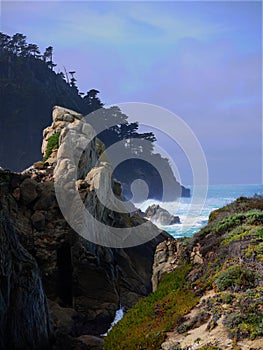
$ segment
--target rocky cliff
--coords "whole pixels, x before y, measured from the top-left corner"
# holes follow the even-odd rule
[[[26,349],[34,347],[40,337],[43,341],[52,340],[48,328],[53,326],[53,348],[98,349],[102,347],[102,340],[95,337],[107,331],[120,304],[127,309],[133,306],[140,297],[145,296],[152,290],[151,280],[153,259],[155,247],[168,236],[149,222],[147,228],[152,238],[150,242],[132,248],[109,248],[90,242],[75,232],[65,219],[57,202],[54,185],[54,176],[67,176],[73,169],[69,159],[65,157],[66,126],[73,135],[74,151],[79,147],[75,146],[86,137],[91,141],[86,151],[80,154],[80,160],[75,170],[74,184],[68,182],[68,186],[75,186],[83,202],[94,217],[106,225],[123,228],[136,226],[146,222],[137,215],[124,214],[105,208],[97,197],[96,192],[102,185],[105,191],[110,189],[104,182],[110,166],[105,159],[97,164],[98,157],[103,152],[103,145],[93,137],[92,127],[85,124],[84,130],[80,114],[57,106],[53,112],[53,124],[44,131],[42,151],[46,162],[38,162],[22,173],[0,171],[0,203],[4,216],[9,218],[10,223],[6,230],[1,230],[1,238],[5,233],[10,236],[15,231],[18,238],[16,245],[21,252],[17,256],[14,250],[14,263],[9,256],[14,249],[6,244],[2,256],[6,256],[5,262],[12,261],[7,274],[5,264],[1,259],[1,268],[9,281],[11,288],[1,282],[2,295],[6,295],[12,289],[17,303],[9,302],[16,316],[21,308],[25,314],[21,320],[27,317],[32,324],[25,324],[32,336],[28,346],[18,342],[13,348]],[[20,319],[10,313],[10,320],[14,334],[23,330]],[[32,304],[30,308],[22,297],[19,287],[20,282],[25,284],[25,295],[31,294]],[[111,185],[117,198],[121,199],[120,185],[111,180]],[[32,275],[31,279],[23,281],[23,259],[27,267],[24,270]],[[81,136],[74,140],[75,129],[81,130]],[[2,318],[3,329],[10,327],[6,319]],[[3,344],[6,340],[6,333],[2,333],[0,337]],[[12,274],[12,270],[17,271],[16,263],[22,273]],[[79,212],[72,207],[71,211],[73,215]],[[39,326],[38,332],[34,332],[35,325]],[[46,306],[46,298],[48,299],[49,311]],[[101,193],[106,198],[108,193]],[[66,203],[67,208],[73,203]],[[40,312],[42,316],[40,323],[39,318]],[[36,294],[32,295],[31,288]]]
[[[246,349],[263,350],[263,210],[263,198],[241,198],[233,203],[211,213],[208,225],[193,237],[177,240],[170,239],[159,244],[156,250],[153,268],[153,281],[154,293],[150,294],[145,300],[138,303],[109,334],[105,341],[105,350],[111,350],[132,349],[181,350],[197,349],[202,350]]]
[[[4,350],[15,349],[48,349],[52,335],[47,302],[43,289],[39,269],[35,260],[23,247],[19,242],[17,234],[1,208],[0,215],[0,262],[1,260],[0,269],[0,348]]]

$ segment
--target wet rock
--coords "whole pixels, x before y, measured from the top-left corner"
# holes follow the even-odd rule
[[[145,217],[149,219],[157,224],[165,226],[167,225],[171,225],[180,223],[180,220],[178,216],[171,215],[168,211],[160,207],[159,205],[153,204],[146,209],[145,213]]]

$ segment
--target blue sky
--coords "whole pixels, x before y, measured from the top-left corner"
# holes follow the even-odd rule
[[[49,45],[54,46],[54,60],[57,64],[57,69],[62,71],[64,66],[69,70],[76,70],[77,85],[84,93],[93,87],[101,91],[101,98],[106,104],[133,101],[152,103],[171,110],[185,120],[199,139],[207,158],[210,182],[214,184],[229,183],[262,183],[262,139],[262,15],[261,2],[251,1],[152,1],[139,2],[135,1],[49,1],[3,1],[1,9],[1,31],[11,35],[17,32],[25,34],[30,42],[37,43],[43,51]],[[187,184],[191,181],[189,166],[181,153],[170,141],[159,135],[160,140],[179,168],[182,181]]]

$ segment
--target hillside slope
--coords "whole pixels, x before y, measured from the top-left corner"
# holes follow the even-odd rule
[[[204,228],[191,239],[171,240],[160,243],[156,250],[153,271],[153,279],[155,292],[140,302],[126,314],[122,321],[115,326],[106,339],[105,344],[105,350],[144,349],[182,350],[191,349],[213,350],[234,349],[263,349],[263,198],[245,198],[241,197],[233,203],[211,213],[208,225]]]

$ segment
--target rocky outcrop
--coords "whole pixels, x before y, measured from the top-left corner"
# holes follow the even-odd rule
[[[262,289],[263,275],[262,252],[262,238],[261,234],[263,227],[263,198],[241,198],[233,203],[211,213],[209,223],[187,243],[181,243],[181,255],[178,260],[178,249],[168,249],[171,245],[170,241],[166,241],[159,244],[156,250],[153,271],[153,278],[158,281],[158,275],[174,270],[174,266],[180,266],[183,260],[187,260],[192,267],[185,282],[200,298],[199,302],[190,312],[181,318],[173,332],[169,332],[165,341],[161,346],[162,350],[183,349],[199,349],[210,346],[219,349],[232,349],[236,347],[243,349],[262,349],[263,337],[263,332],[259,329],[263,315],[261,306],[263,298]],[[172,242],[173,247],[180,243]],[[176,264],[172,265],[175,260]]]
[[[153,204],[147,208],[144,214],[146,218],[150,219],[153,222],[159,225],[165,226],[170,225],[176,224],[180,223],[180,219],[179,216],[176,216],[172,215],[166,210],[162,208],[158,205],[157,204]]]
[[[16,232],[6,216],[1,209],[0,214],[0,346],[1,350],[18,349],[24,350],[31,349],[50,349],[51,331],[51,327],[46,298],[43,290],[40,271],[35,260],[23,247],[19,242]]]
[[[178,265],[180,261],[183,248],[182,250],[181,244],[179,240],[170,239],[160,243],[157,247],[155,252],[154,259],[152,279],[153,292],[154,290],[155,292],[162,278],[165,274],[175,270]]]
[[[0,202],[4,212],[9,217],[23,247],[35,258],[40,269],[44,291],[49,300],[50,313],[55,333],[54,349],[69,347],[78,349],[102,348],[100,339],[87,337],[87,335],[95,337],[106,332],[109,327],[120,304],[127,309],[133,306],[140,297],[145,296],[152,290],[151,280],[154,251],[157,244],[169,236],[160,231],[151,223],[147,222],[147,230],[152,234],[150,242],[129,248],[109,248],[92,243],[76,233],[65,219],[57,202],[54,184],[54,176],[67,177],[71,171],[73,174],[67,184],[69,189],[73,186],[92,215],[109,226],[123,228],[137,226],[147,221],[136,215],[124,214],[105,208],[95,193],[99,188],[104,199],[108,199],[107,191],[114,190],[117,198],[121,199],[120,185],[110,178],[106,181],[110,173],[110,164],[104,159],[98,163],[98,157],[103,151],[103,145],[97,140],[93,138],[94,134],[91,127],[81,121],[81,114],[56,106],[53,113],[53,124],[45,130],[42,151],[46,153],[50,136],[60,132],[59,140],[44,163],[39,162],[20,174],[3,171],[0,174],[1,191]],[[69,151],[76,152],[80,159],[75,169],[63,151],[64,141],[67,136],[66,125],[74,143]],[[91,141],[85,152],[79,153],[78,145],[82,146],[87,140]],[[71,213],[77,217],[78,210],[72,206]],[[76,130],[81,133],[77,137],[73,136]],[[69,208],[72,202],[65,203]]]

